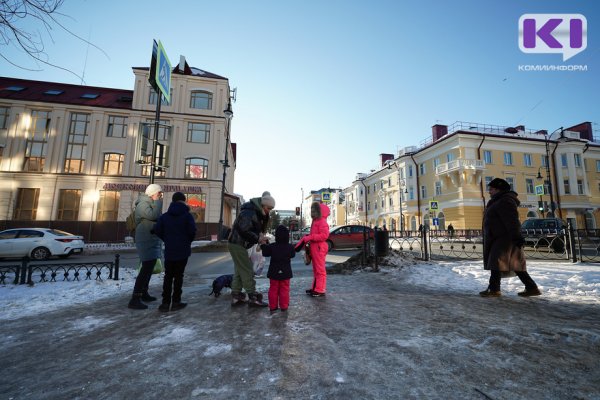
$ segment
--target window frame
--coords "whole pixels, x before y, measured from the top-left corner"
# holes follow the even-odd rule
[[[190,109],[208,110],[212,110],[213,104],[213,93],[205,90],[193,90],[190,94]],[[197,98],[196,99],[197,95],[206,95],[206,100],[201,102],[202,98]],[[198,103],[205,103],[207,107],[197,107]]]
[[[208,167],[209,163],[208,159],[203,158],[199,157],[189,157],[185,159],[185,164],[184,175],[185,179],[192,179],[199,180],[208,179]],[[192,175],[190,171],[191,167],[196,165],[202,167],[202,177],[196,177]],[[192,160],[200,160],[204,161],[203,165],[196,164],[192,164]]]

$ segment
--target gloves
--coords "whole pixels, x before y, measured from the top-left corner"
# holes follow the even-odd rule
[[[305,243],[306,242],[302,239],[295,245],[294,249],[296,253],[300,252],[304,247]]]
[[[513,242],[516,247],[522,248],[523,247],[525,243],[525,239],[521,236],[520,236],[513,240]]]

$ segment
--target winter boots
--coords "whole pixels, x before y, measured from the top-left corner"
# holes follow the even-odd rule
[[[187,303],[181,302],[173,302],[171,305],[171,311],[176,311],[185,308],[187,305]]]
[[[500,297],[501,295],[501,291],[499,290],[490,290],[489,288],[485,290],[478,293],[482,297]]]
[[[242,305],[246,303],[247,301],[245,293],[233,293],[232,291],[232,298],[231,305],[233,306]]]
[[[133,309],[137,309],[141,310],[146,309],[149,307],[143,303],[142,302],[142,294],[140,293],[134,293],[128,305],[128,308]]]
[[[263,302],[263,295],[259,293],[250,293],[249,296],[248,306],[251,307],[267,307],[268,305],[269,304]]]
[[[535,288],[531,288],[524,290],[526,291],[518,292],[518,296],[527,297],[533,296],[537,296],[541,295],[541,292],[538,287],[533,287]]]
[[[149,295],[147,288],[142,294],[141,296],[141,300],[145,302],[149,302],[156,301],[157,299],[156,297]]]

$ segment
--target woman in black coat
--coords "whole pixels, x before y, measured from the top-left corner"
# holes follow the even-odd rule
[[[517,293],[521,296],[536,296],[542,294],[536,284],[526,271],[526,263],[522,249],[524,242],[521,232],[518,214],[518,207],[520,203],[517,193],[511,190],[507,181],[496,177],[488,184],[488,190],[491,197],[486,207],[483,219],[483,232],[484,244],[483,255],[484,269],[491,271],[488,288],[479,294],[483,297],[497,297],[501,296],[500,285],[502,273],[514,271],[525,286],[525,291]]]

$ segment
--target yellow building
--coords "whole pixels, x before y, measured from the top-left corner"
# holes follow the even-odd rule
[[[555,216],[571,223],[575,229],[595,229],[600,219],[600,144],[594,137],[591,123],[587,122],[565,129],[560,128],[550,133],[544,130],[529,130],[522,126],[507,127],[457,122],[451,126],[433,125],[431,140],[421,147],[406,147],[397,156],[382,154],[380,158],[380,168],[367,174],[358,174],[352,185],[344,190],[349,221],[381,227],[385,224],[389,230],[398,230],[402,220],[404,229],[415,230],[422,224],[432,229],[445,229],[451,222],[455,229],[477,229],[481,227],[484,206],[488,199],[487,183],[497,176],[507,180],[519,195],[521,220],[534,217]]]
[[[133,68],[134,91],[7,78],[0,78],[0,227],[31,226],[44,226],[60,228],[84,235],[87,240],[122,240],[127,234],[123,223],[140,191],[149,183],[150,165],[135,152],[140,132],[154,129],[157,95],[148,82],[150,68]],[[223,164],[226,148],[229,167],[225,183],[224,225],[231,226],[233,209],[237,206],[238,198],[233,195],[235,168],[235,146],[227,138],[229,124],[224,112],[231,100],[231,90],[227,78],[189,66],[182,56],[180,62],[172,71],[171,103],[161,103],[159,139],[170,140],[170,147],[166,151],[169,167],[155,172],[155,182],[163,186],[165,193],[164,211],[168,206],[173,192],[182,191],[188,195],[188,201],[199,227],[199,236],[209,237],[216,232],[220,216]]]

